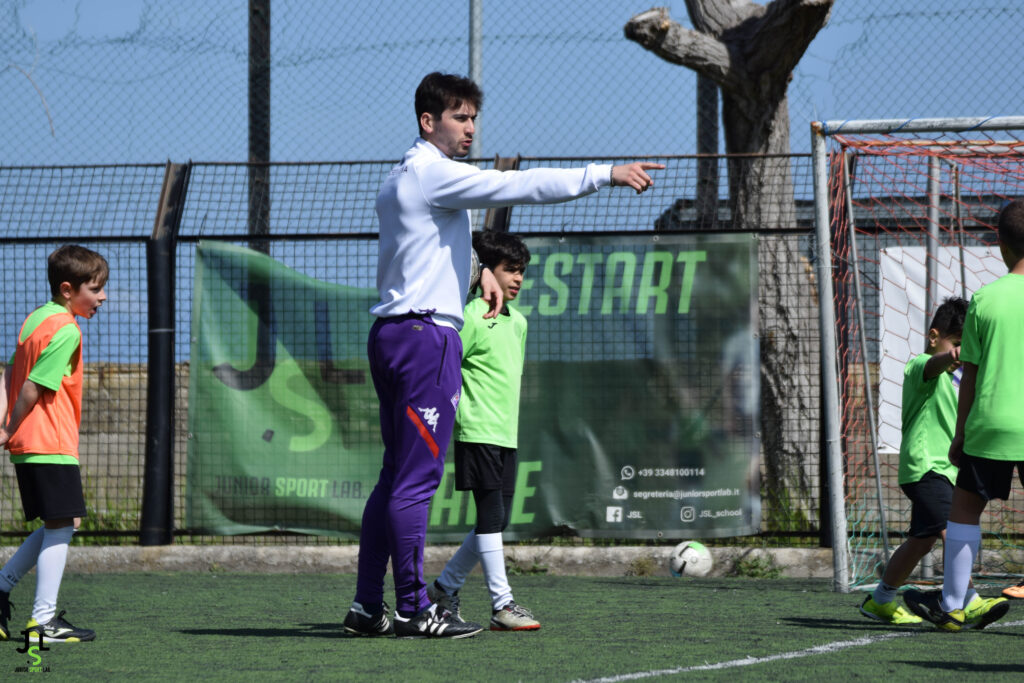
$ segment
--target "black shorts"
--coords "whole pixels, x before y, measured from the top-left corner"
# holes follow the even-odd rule
[[[37,518],[44,521],[78,517],[85,517],[87,513],[85,505],[79,465],[21,463],[15,465],[15,469],[24,512],[27,522]]]
[[[510,495],[514,494],[517,462],[517,450],[488,444],[460,442],[456,441],[454,446],[455,468],[455,488],[460,491],[473,490],[502,490],[503,494]]]
[[[956,482],[956,486],[966,491],[979,495],[987,501],[995,499],[1005,500],[1009,498],[1014,468],[1017,467],[1019,481],[1024,485],[1024,461],[1011,461],[997,460],[973,456],[964,453],[959,464],[959,472]]]
[[[917,482],[901,485],[903,491],[912,502],[909,536],[917,538],[929,538],[940,536],[947,524],[952,499],[953,485],[945,476],[929,471]]]

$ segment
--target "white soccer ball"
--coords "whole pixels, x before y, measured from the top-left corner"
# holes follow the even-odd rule
[[[677,545],[673,550],[669,560],[670,571],[674,577],[691,576],[706,576],[711,570],[713,566],[713,559],[711,553],[707,547],[697,541],[686,541]]]

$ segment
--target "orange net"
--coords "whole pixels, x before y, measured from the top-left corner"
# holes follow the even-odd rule
[[[901,543],[910,523],[910,503],[898,486],[903,367],[925,349],[925,334],[935,310],[948,296],[969,299],[975,290],[1007,273],[997,247],[996,215],[1005,203],[1024,194],[1024,131],[995,131],[988,135],[973,131],[968,139],[954,134],[836,135],[830,150],[829,194],[840,390],[841,433],[844,462],[852,584],[872,582],[884,566],[886,555]],[[1024,492],[1016,484],[1009,500],[990,503],[981,523],[985,536],[980,568],[981,572],[1018,574],[1023,566],[1019,550],[1024,544]],[[936,573],[942,573],[940,544],[930,559]],[[928,559],[922,575],[929,575]]]

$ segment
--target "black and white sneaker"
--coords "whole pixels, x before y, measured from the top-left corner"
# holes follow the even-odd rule
[[[40,634],[43,642],[49,643],[58,642],[84,642],[93,641],[97,635],[93,630],[75,627],[62,618],[66,612],[63,610],[44,624],[39,624],[34,618],[29,620],[26,630],[32,633]]]
[[[403,618],[400,614],[396,614],[394,628],[395,636],[401,638],[450,638],[454,639],[472,637],[484,629],[477,623],[457,621],[451,613],[441,608],[437,604],[433,604],[411,617]]]
[[[464,622],[461,616],[460,605],[460,600],[457,589],[450,596],[436,580],[427,586],[427,593],[428,599],[450,613],[455,620],[459,622]]]
[[[363,607],[361,603],[353,602],[351,607],[343,622],[343,627],[346,632],[354,635],[374,637],[391,635],[394,631],[391,623],[388,618],[388,603],[383,603],[381,612],[371,615]]]

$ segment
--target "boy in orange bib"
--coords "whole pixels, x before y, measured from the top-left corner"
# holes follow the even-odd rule
[[[0,445],[9,450],[16,472],[26,520],[41,519],[44,525],[30,534],[0,571],[0,639],[10,638],[10,591],[33,566],[37,567],[36,593],[32,613],[25,630],[43,642],[81,642],[95,639],[95,631],[71,626],[55,608],[72,535],[86,513],[80,473],[78,447],[82,397],[83,371],[80,329],[75,317],[92,318],[106,299],[105,286],[110,269],[102,255],[78,245],[64,245],[48,256],[48,277],[53,298],[26,317],[18,336],[16,351],[0,377]]]

